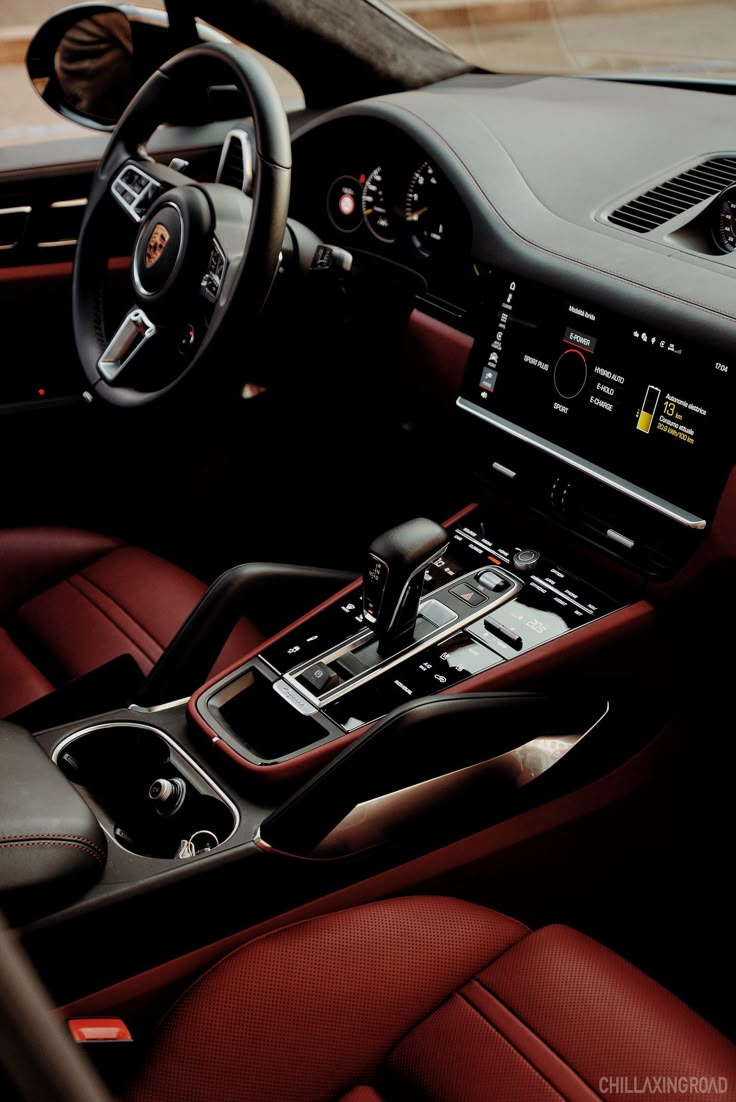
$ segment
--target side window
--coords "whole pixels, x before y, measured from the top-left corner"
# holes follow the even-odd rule
[[[31,144],[67,138],[88,136],[93,132],[60,117],[39,98],[32,86],[25,68],[25,57],[29,42],[36,30],[46,19],[65,6],[64,0],[1,0],[0,5],[0,146]],[[269,59],[256,54],[270,73],[288,110],[303,107],[304,99],[300,86],[286,70]],[[163,0],[144,0],[144,6],[164,9]]]

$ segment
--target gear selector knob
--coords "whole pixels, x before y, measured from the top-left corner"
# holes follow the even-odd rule
[[[444,528],[427,518],[416,518],[390,529],[374,540],[370,547],[363,583],[363,610],[365,621],[372,626],[379,639],[380,650],[384,652],[403,637],[413,632],[424,585],[424,572],[434,559],[441,555],[448,545],[448,535]]]

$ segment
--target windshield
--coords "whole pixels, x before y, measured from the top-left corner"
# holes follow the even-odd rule
[[[664,0],[473,0],[463,3],[452,0],[388,0],[389,5],[417,22],[474,65],[497,72],[539,73],[640,72],[664,75],[736,79],[736,4],[731,0],[715,2]]]

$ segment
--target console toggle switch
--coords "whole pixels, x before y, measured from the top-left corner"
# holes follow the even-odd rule
[[[476,577],[477,582],[485,589],[495,593],[500,593],[510,588],[511,584],[505,577],[492,570],[486,570]]]
[[[486,617],[484,623],[489,632],[490,632],[515,650],[519,651],[523,649],[523,641],[521,637],[503,624],[491,617]]]
[[[315,695],[323,695],[338,685],[340,680],[335,670],[320,661],[311,666],[300,675],[298,680]]]
[[[450,589],[449,592],[467,604],[473,606],[481,605],[487,601],[487,597],[477,591],[470,586],[465,584],[460,584]]]

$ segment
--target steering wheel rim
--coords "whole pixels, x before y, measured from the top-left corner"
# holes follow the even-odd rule
[[[73,322],[78,354],[92,394],[112,404],[129,408],[148,404],[171,392],[210,354],[235,313],[240,326],[261,310],[274,280],[286,230],[290,190],[291,150],[289,127],[281,99],[268,73],[254,57],[233,44],[207,44],[192,47],[169,60],[140,89],[119,121],[96,170],[77,247],[73,279]],[[235,83],[249,103],[254,133],[254,188],[252,200],[231,186],[201,184],[152,160],[145,145],[159,125],[171,117],[182,81],[204,87],[217,83]],[[131,260],[133,306],[111,340],[105,325],[105,278],[109,258],[109,219],[121,204],[139,225]],[[116,199],[112,191],[130,167],[136,169],[157,186],[145,189],[155,197],[142,218]],[[204,291],[204,279],[215,254],[215,242],[225,261],[221,284],[213,301]],[[146,368],[149,364],[154,379],[160,377],[162,356],[172,361],[163,385],[147,385]],[[164,237],[160,253],[169,250],[157,273],[158,256],[151,260]],[[187,320],[187,310],[199,310],[197,329]],[[130,336],[121,365],[112,358]],[[174,319],[177,294],[182,294],[182,317]]]

